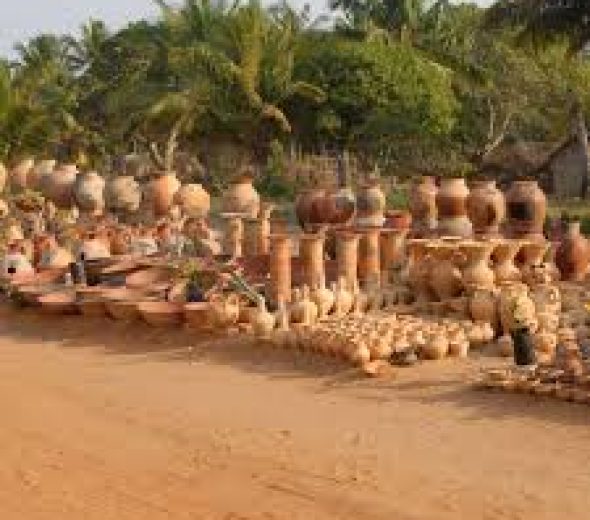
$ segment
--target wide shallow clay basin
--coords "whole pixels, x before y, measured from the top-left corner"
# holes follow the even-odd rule
[[[125,280],[125,285],[129,288],[136,288],[138,289],[149,288],[170,282],[172,275],[172,273],[170,269],[162,267],[151,267],[153,268],[143,269],[127,276]]]
[[[136,305],[142,318],[145,322],[152,326],[159,327],[170,327],[181,324],[184,318],[184,308],[183,304],[176,302],[152,301],[142,301]]]
[[[191,329],[202,330],[207,328],[209,324],[208,315],[208,303],[204,302],[197,303],[188,303],[184,304],[184,316],[185,320]]]
[[[38,301],[41,307],[41,311],[46,314],[52,315],[73,314],[77,313],[76,298],[75,293],[71,292],[53,292],[55,293],[45,294],[39,297]]]

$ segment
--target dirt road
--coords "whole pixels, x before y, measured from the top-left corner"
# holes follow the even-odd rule
[[[444,361],[398,371],[394,380],[362,380],[341,366],[310,356],[234,346],[219,340],[197,340],[185,331],[164,332],[77,317],[60,320],[4,309],[0,311],[0,518],[4,520],[251,519],[425,519],[536,519],[590,519],[590,408],[581,406],[473,391],[464,381],[476,362]]]

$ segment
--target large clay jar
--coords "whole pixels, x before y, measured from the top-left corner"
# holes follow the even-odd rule
[[[455,250],[452,245],[440,244],[433,244],[428,248],[432,253],[432,268],[430,272],[430,285],[434,293],[437,297],[439,301],[444,302],[451,298],[459,296],[463,288],[462,279],[462,274],[455,261]]]
[[[4,164],[0,162],[0,194],[4,191],[6,184],[8,174],[6,168]]]
[[[34,160],[31,158],[26,158],[21,161],[14,167],[10,173],[10,178],[11,184],[14,188],[23,190],[28,188],[27,181],[29,173],[34,166]]]
[[[325,196],[326,219],[325,223],[343,225],[349,223],[355,214],[356,208],[356,200],[354,192],[350,187],[343,186],[339,188],[326,191]]]
[[[310,230],[315,225],[321,223],[321,216],[319,213],[319,209],[322,205],[325,192],[323,189],[315,188],[310,188],[302,191],[297,198],[295,204],[295,212],[300,226],[305,230]]]
[[[223,195],[222,202],[222,207],[224,212],[233,213],[239,213],[254,218],[258,216],[260,205],[260,197],[253,185],[253,176],[249,173],[244,173],[235,180],[230,185]]]
[[[590,251],[587,239],[580,233],[580,222],[574,222],[569,224],[567,232],[557,250],[555,260],[561,274],[562,280],[569,281],[582,281],[587,273],[590,260]]]
[[[546,215],[547,200],[545,195],[538,185],[537,181],[533,180],[519,180],[513,182],[506,194],[508,232],[513,238],[541,239],[543,236],[543,228]]]
[[[107,185],[105,191],[105,201],[108,208],[114,212],[127,213],[132,213],[138,211],[141,202],[142,194],[141,188],[132,176],[119,176],[110,181]]]
[[[469,309],[471,317],[474,322],[479,322],[488,323],[494,326],[498,323],[498,312],[497,297],[494,291],[487,289],[476,289],[469,301]]]
[[[81,211],[93,214],[102,214],[105,205],[104,198],[105,179],[96,172],[88,172],[77,176],[74,185],[74,200]]]
[[[357,224],[361,226],[374,227],[379,227],[383,226],[385,220],[384,215],[386,204],[386,198],[380,186],[380,179],[377,177],[371,177],[361,187],[357,195]]]
[[[43,194],[53,202],[59,209],[70,209],[73,203],[73,194],[75,181],[78,174],[78,170],[76,166],[71,163],[66,165],[62,165],[55,169],[52,174],[42,177],[40,181]]]
[[[490,266],[490,258],[494,247],[492,243],[488,242],[482,242],[468,241],[461,244],[461,248],[465,253],[467,257],[466,265],[463,270],[463,283],[465,287],[470,293],[478,289],[493,289],[495,284],[495,275]]]
[[[496,186],[495,181],[489,180],[481,180],[474,182],[466,202],[467,213],[472,224],[474,234],[479,237],[490,237],[497,236],[499,232],[499,228],[505,217],[506,213],[506,207],[503,193]]]
[[[175,195],[174,200],[176,204],[180,207],[185,215],[189,217],[201,218],[207,216],[210,210],[211,202],[209,193],[203,188],[201,184],[186,184],[179,189]]]
[[[521,272],[515,264],[515,259],[521,247],[521,243],[516,240],[511,240],[502,240],[495,243],[495,248],[493,252],[494,264],[494,271],[496,284],[500,284],[504,282],[512,282],[519,281],[523,278]]]
[[[46,159],[38,162],[30,171],[27,178],[27,185],[29,189],[36,190],[40,190],[41,186],[42,178],[53,173],[57,163],[56,160],[50,159]]]
[[[156,216],[164,216],[168,214],[173,204],[175,195],[182,185],[174,172],[164,172],[154,180],[151,183],[150,189],[151,193],[151,200],[153,207],[153,211]]]
[[[445,178],[441,180],[441,184],[436,196],[436,200],[438,215],[438,231],[441,236],[448,236],[469,237],[472,233],[472,227],[471,222],[467,216],[466,203],[469,191],[463,178]]]
[[[412,217],[412,227],[413,235],[417,237],[426,236],[430,234],[436,227],[437,223],[437,208],[436,203],[437,189],[434,177],[424,176],[417,182],[413,184],[410,194],[409,202],[410,210]]]

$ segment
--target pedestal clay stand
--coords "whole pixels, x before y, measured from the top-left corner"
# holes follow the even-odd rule
[[[287,303],[291,301],[291,240],[288,234],[278,234],[270,236],[270,277],[267,286],[266,291],[268,299],[275,305],[280,301]]]
[[[302,265],[304,277],[303,279],[305,284],[312,289],[318,288],[325,281],[324,256],[324,248],[325,236],[320,234],[305,234],[300,237],[299,255],[302,261]]]
[[[372,227],[362,228],[361,226],[358,230],[360,234],[358,261],[358,276],[361,283],[374,282],[380,283],[381,267],[381,263],[380,238],[382,227]]]
[[[356,287],[358,279],[357,273],[358,265],[359,235],[350,231],[341,231],[336,233],[336,254],[337,274],[338,278],[344,278],[348,288],[352,288]]]

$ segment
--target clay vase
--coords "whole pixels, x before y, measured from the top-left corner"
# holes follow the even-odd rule
[[[104,194],[105,180],[96,172],[88,172],[77,176],[74,184],[73,191],[75,203],[81,211],[95,215],[102,213],[105,207]]]
[[[467,291],[471,293],[477,289],[493,289],[495,284],[495,275],[490,266],[490,260],[491,254],[494,248],[493,244],[488,242],[481,242],[469,241],[461,244],[460,248],[465,252],[467,257],[466,264],[463,270],[463,284]]]
[[[488,289],[476,289],[476,290],[469,300],[469,309],[472,320],[476,322],[488,323],[494,326],[498,323],[499,318],[498,313],[497,298],[495,292]]]
[[[523,238],[536,240],[543,238],[543,230],[546,214],[547,203],[546,196],[540,188],[536,180],[519,180],[513,182],[506,195],[508,232],[511,237],[516,238]]]
[[[72,164],[60,165],[52,174],[42,177],[40,181],[43,194],[53,202],[59,209],[70,209],[73,203],[74,185],[78,174],[78,170],[76,166]]]
[[[500,284],[506,282],[512,282],[519,281],[523,278],[521,272],[515,264],[515,259],[521,247],[521,243],[516,240],[502,240],[495,243],[495,248],[493,252],[494,265],[493,269],[494,271],[496,284]]]
[[[449,351],[449,342],[446,336],[440,332],[434,332],[429,335],[426,342],[421,349],[421,354],[425,359],[432,360],[438,360],[447,356]]]
[[[469,191],[463,178],[445,178],[441,180],[441,184],[436,196],[436,200],[438,216],[438,233],[442,236],[470,237],[472,234],[472,225],[467,215],[466,204],[467,197],[469,196]]]
[[[385,221],[384,214],[386,206],[386,198],[380,186],[380,179],[377,177],[371,177],[362,185],[357,195],[357,214],[356,221],[359,226],[374,227],[382,227]]]
[[[10,173],[10,182],[12,186],[18,190],[25,190],[28,186],[27,182],[29,173],[34,166],[34,160],[31,158],[26,158],[21,161],[14,167]]]
[[[223,195],[222,200],[222,206],[223,212],[232,213],[237,213],[254,218],[257,218],[260,208],[260,197],[253,185],[253,177],[248,174],[242,174],[234,181],[230,185]]]
[[[251,323],[254,334],[260,338],[270,338],[275,325],[275,315],[268,312],[264,298],[261,295],[258,299],[257,310],[251,314]]]
[[[452,245],[438,244],[434,244],[428,247],[432,252],[432,266],[429,279],[430,286],[440,302],[444,302],[449,299],[459,296],[463,287],[461,270],[457,266],[455,260],[455,251]]]
[[[588,240],[580,233],[580,222],[573,222],[568,225],[568,230],[556,252],[555,262],[561,274],[561,279],[567,281],[582,281],[586,276],[590,262],[590,252]]]
[[[318,319],[322,320],[322,319],[326,318],[333,308],[335,303],[335,295],[330,289],[326,288],[325,281],[324,279],[316,288],[312,291],[311,296],[312,301],[316,304],[318,311]]]
[[[41,189],[42,181],[44,177],[52,174],[57,164],[56,160],[50,159],[46,159],[38,162],[30,171],[27,178],[27,184],[28,188],[34,190],[38,191]]]
[[[417,238],[430,235],[436,227],[437,223],[437,210],[436,201],[437,189],[434,177],[424,176],[414,183],[410,192],[409,203],[410,210],[412,217],[412,235]]]
[[[174,203],[182,209],[183,214],[189,217],[200,218],[206,217],[209,213],[211,205],[210,195],[202,186],[201,184],[185,184],[176,193],[174,197]]]
[[[519,255],[522,260],[521,273],[523,282],[533,286],[536,282],[536,275],[535,271],[543,266],[544,258],[550,244],[541,239],[537,241],[527,241],[523,242]]]
[[[0,162],[0,192],[1,194],[4,190],[6,185],[8,174],[8,173],[4,164]]]
[[[141,201],[142,193],[141,189],[139,185],[132,176],[119,176],[110,181],[105,188],[105,198],[106,206],[111,210],[117,213],[134,213],[139,209]]]
[[[153,211],[156,216],[164,216],[168,214],[173,204],[175,196],[181,186],[181,184],[174,172],[164,172],[152,181],[150,186],[151,194],[151,199],[153,206]]]
[[[506,213],[506,206],[503,193],[496,186],[495,181],[489,180],[482,180],[474,182],[466,201],[466,207],[468,216],[471,221],[473,228],[473,233],[478,237],[496,237],[499,233],[499,228],[505,217]]]
[[[323,189],[317,188],[309,188],[302,191],[298,196],[295,203],[295,212],[299,224],[304,230],[308,230],[315,225],[321,223],[321,216],[319,213],[319,209],[323,201],[325,193]]]

